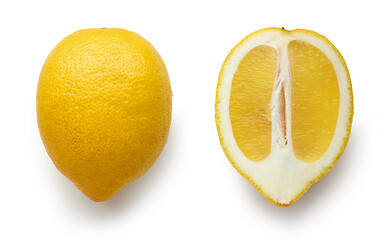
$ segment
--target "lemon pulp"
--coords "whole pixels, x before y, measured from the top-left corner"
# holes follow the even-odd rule
[[[271,150],[271,111],[270,106],[277,67],[277,59],[278,61],[277,51],[272,47],[261,45],[251,50],[243,59],[239,65],[233,79],[230,100],[230,115],[232,127],[236,142],[246,157],[254,161],[259,161],[265,159],[269,154]]]
[[[292,138],[293,150],[296,157],[305,162],[313,162],[320,158],[327,150],[332,140],[338,119],[339,101],[339,93],[338,80],[333,66],[327,57],[317,48],[305,42],[295,40],[290,42],[288,47],[291,70],[291,98]]]
[[[264,45],[257,46],[247,53],[239,64],[232,81],[229,109],[233,134],[236,142],[244,155],[252,161],[260,161],[268,157],[271,151],[272,139],[272,128],[274,124],[281,129],[283,136],[281,141],[283,145],[287,145],[287,141],[291,141],[292,146],[295,157],[301,161],[311,163],[320,158],[327,150],[332,140],[338,119],[339,101],[339,95],[338,80],[333,65],[329,60],[319,49],[305,42],[294,40],[289,42],[286,48],[281,50],[280,56],[275,48]],[[279,124],[272,122],[272,96],[278,86],[277,81],[283,81],[281,90],[275,93],[279,114]],[[283,56],[285,50],[289,60],[289,65],[284,65],[279,59]],[[288,79],[284,79],[278,74],[285,70],[289,71]],[[291,139],[287,135],[287,129],[290,130]],[[291,121],[286,120],[290,113]]]

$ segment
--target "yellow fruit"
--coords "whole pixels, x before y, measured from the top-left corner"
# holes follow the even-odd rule
[[[224,63],[220,73],[216,96],[216,122],[221,145],[227,157],[240,174],[259,190],[263,196],[276,205],[287,206],[299,199],[311,185],[327,174],[340,158],[347,144],[351,129],[353,113],[353,95],[349,73],[343,57],[334,46],[324,37],[314,32],[300,29],[289,31],[277,28],[268,28],[250,34],[231,50]]]
[[[58,170],[73,182],[86,196],[95,201],[104,201],[112,197],[125,186],[142,175],[151,167],[162,151],[167,140],[171,119],[172,95],[168,74],[164,63],[159,54],[149,42],[136,33],[121,29],[85,29],[76,32],[63,39],[52,51],[47,58],[40,75],[37,92],[37,118],[42,140],[48,153]]]

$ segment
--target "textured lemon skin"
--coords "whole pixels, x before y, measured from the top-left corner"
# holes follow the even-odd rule
[[[261,193],[267,200],[276,205],[282,207],[290,206],[304,195],[312,185],[328,174],[338,161],[342,155],[347,145],[350,136],[353,119],[354,110],[353,95],[352,85],[350,75],[345,61],[338,49],[324,36],[312,31],[304,29],[297,29],[289,31],[284,29],[272,27],[270,28],[265,28],[252,33],[247,36],[232,49],[231,50],[225,60],[220,71],[216,90],[215,113],[215,118],[217,130],[221,146],[226,156],[235,169]],[[349,110],[350,113],[347,125],[347,136],[343,139],[343,143],[340,148],[337,157],[333,160],[332,164],[325,168],[321,174],[310,181],[308,183],[305,189],[298,194],[293,200],[288,203],[281,203],[276,201],[266,192],[250,177],[243,171],[238,166],[229,152],[229,148],[224,144],[224,140],[221,131],[222,131],[220,125],[222,124],[221,113],[219,108],[220,100],[219,96],[222,85],[222,76],[225,71],[225,67],[230,60],[234,52],[241,46],[256,35],[262,32],[266,32],[268,31],[282,31],[286,33],[293,32],[312,35],[328,44],[333,51],[337,54],[347,74],[347,81],[348,83],[350,103]]]
[[[151,167],[162,151],[167,140],[171,121],[172,101],[172,93],[168,74],[164,63],[159,54],[149,42],[136,33],[121,29],[84,29],[71,34],[59,43],[48,56],[40,74],[37,91],[37,119],[42,140],[48,153],[58,170],[73,182],[86,196],[95,201],[104,201],[111,198],[121,189],[142,175]]]

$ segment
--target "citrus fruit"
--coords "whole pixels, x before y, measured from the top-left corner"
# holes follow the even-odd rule
[[[142,175],[151,167],[162,151],[167,140],[171,121],[172,95],[168,74],[164,63],[157,51],[149,42],[136,33],[122,29],[85,29],[76,32],[63,39],[52,51],[47,58],[40,74],[37,91],[37,119],[42,140],[48,153],[58,170],[73,182],[86,196],[95,201],[104,201],[112,197],[121,189]]]
[[[299,29],[291,31],[277,28],[268,28],[250,34],[232,49],[225,61],[220,72],[216,96],[216,122],[221,145],[229,160],[239,173],[258,189],[263,196],[273,203],[280,206],[288,206],[301,197],[311,185],[327,174],[341,156],[347,144],[351,129],[353,113],[353,96],[350,76],[343,57],[335,47],[323,36],[311,31]]]

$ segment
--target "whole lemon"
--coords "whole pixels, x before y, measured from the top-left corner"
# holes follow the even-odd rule
[[[87,196],[94,201],[104,201],[111,198],[124,187],[142,175],[151,167],[162,151],[167,140],[171,121],[172,103],[172,94],[169,77],[164,63],[159,54],[149,42],[136,33],[122,29],[85,29],[76,32],[63,39],[52,51],[47,58],[40,74],[37,91],[37,118],[42,140],[48,153],[58,170],[68,178]]]

